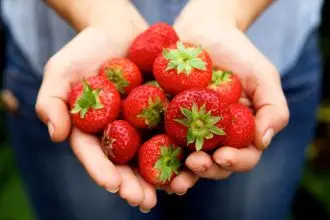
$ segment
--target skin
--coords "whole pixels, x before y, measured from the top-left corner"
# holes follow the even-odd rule
[[[66,105],[69,92],[73,83],[81,80],[86,77],[97,74],[97,69],[106,61],[112,58],[125,56],[134,37],[149,27],[129,1],[125,0],[76,0],[72,1],[60,0],[48,0],[48,4],[52,7],[80,33],[48,61],[45,67],[43,81],[37,98],[36,111],[41,120],[48,126],[49,134],[52,141],[59,142],[68,139],[74,153],[89,174],[97,184],[112,193],[116,193],[133,206],[138,206],[142,212],[147,212],[157,204],[156,189],[144,181],[133,168],[123,165],[118,166],[109,161],[101,149],[99,140],[95,137],[82,132],[75,127],[71,128],[70,116]],[[191,171],[185,171],[182,175],[186,174],[193,175]],[[186,190],[195,183],[184,186]],[[59,85],[54,89],[54,83]]]
[[[255,143],[247,148],[241,149],[232,148],[228,146],[220,148],[211,156],[203,152],[197,152],[190,154],[186,161],[186,165],[190,169],[199,177],[213,179],[217,180],[226,178],[233,172],[239,172],[248,171],[254,168],[259,161],[263,150],[269,145],[273,136],[287,125],[289,116],[288,107],[281,86],[279,74],[276,69],[254,46],[248,39],[243,32],[272,1],[266,0],[234,0],[232,1],[220,0],[209,1],[209,4],[203,4],[203,0],[195,0],[188,3],[179,16],[174,26],[180,38],[184,41],[200,43],[210,54],[214,61],[215,65],[221,69],[227,69],[237,73],[242,82],[244,95],[241,99],[241,102],[253,108],[256,113],[256,126]],[[188,26],[193,28],[184,28]]]
[[[48,0],[47,3],[53,8],[77,30],[79,34],[50,59],[45,68],[43,83],[39,92],[36,105],[36,111],[40,118],[48,127],[50,138],[55,142],[69,139],[74,153],[96,183],[111,192],[116,193],[133,206],[139,206],[142,212],[147,212],[157,204],[156,190],[142,179],[136,171],[128,166],[116,166],[109,161],[101,150],[99,141],[96,137],[83,133],[76,128],[71,128],[69,113],[66,104],[68,94],[73,83],[91,75],[96,75],[97,68],[110,58],[125,56],[128,48],[135,36],[147,28],[147,24],[128,0]],[[173,180],[170,186],[164,190],[182,195],[195,184],[199,177],[215,179],[222,179],[228,177],[231,172],[250,170],[256,165],[260,158],[262,150],[270,143],[272,136],[271,128],[275,133],[279,131],[288,123],[288,111],[285,99],[280,84],[280,78],[275,68],[248,40],[242,32],[246,29],[267,6],[272,1],[266,0],[209,0],[206,5],[204,0],[195,0],[189,2],[182,12],[174,25],[181,39],[202,44],[210,53],[218,67],[230,69],[241,77],[246,97],[242,100],[248,104],[252,103],[257,113],[256,120],[256,144],[245,149],[235,149],[228,147],[221,148],[214,153],[213,158],[202,152],[193,153],[187,158],[186,165],[191,169],[183,172]],[[187,31],[187,26],[192,27]]]

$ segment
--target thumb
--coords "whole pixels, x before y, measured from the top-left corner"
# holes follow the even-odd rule
[[[49,60],[45,68],[43,81],[38,96],[36,106],[36,111],[41,120],[48,125],[50,136],[53,141],[62,141],[66,139],[70,131],[70,116],[66,104],[67,98],[71,88],[72,83],[82,79],[84,77],[94,74],[97,68],[110,57],[114,57],[114,55],[118,55],[108,49],[109,48],[108,41],[104,32],[94,28],[87,28],[81,32]]]
[[[50,74],[46,74],[44,78],[43,82],[38,95],[36,106],[35,106],[37,114],[42,121],[48,126],[48,129],[51,140],[57,142],[64,141],[67,137],[70,131],[71,126],[70,118],[67,107],[66,102],[66,94],[69,89],[69,85],[66,81],[61,81],[58,77],[54,77]]]
[[[282,89],[278,73],[270,68],[267,75],[268,76],[258,77],[255,78],[256,81],[255,85],[258,85],[253,89],[252,96],[253,103],[256,111],[256,122],[255,145],[258,149],[263,150],[268,147],[274,135],[284,128],[287,124],[289,119],[289,112],[285,97]]]

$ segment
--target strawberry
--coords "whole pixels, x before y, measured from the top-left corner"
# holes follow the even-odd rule
[[[149,81],[144,84],[149,85],[155,86],[159,88],[161,88],[157,81],[155,80],[151,80],[153,81]]]
[[[157,57],[154,63],[153,69],[154,75],[156,79],[165,92],[172,94],[176,94],[182,91],[195,88],[197,89],[206,87],[210,83],[212,76],[212,67],[213,63],[208,53],[199,46],[188,43],[177,42],[176,44],[173,44],[167,48],[165,48],[161,54]]]
[[[227,134],[222,143],[223,145],[238,148],[246,147],[250,144],[252,143],[254,137],[255,131],[255,120],[254,116],[249,108],[239,103],[234,103],[229,106],[230,120],[231,118],[230,123],[226,130]]]
[[[190,149],[198,151],[202,150],[206,151],[214,149],[224,138],[226,134],[226,128],[230,122],[225,106],[221,103],[217,94],[212,90],[206,88],[202,89],[193,89],[182,92],[175,96],[169,104],[165,114],[165,126],[166,132],[174,141],[180,145],[189,147]]]
[[[136,38],[132,43],[128,53],[128,58],[138,65],[142,72],[148,74],[152,74],[153,63],[155,59],[162,51],[162,49],[179,40],[178,36],[174,29],[169,25],[163,22],[161,22],[153,25],[136,37]]]
[[[122,95],[127,94],[134,88],[138,86],[142,83],[142,76],[140,71],[138,67],[133,62],[128,59],[124,58],[116,58],[108,61],[104,64],[102,66],[99,71],[99,75],[100,74],[107,77],[111,82],[113,82],[117,89]]]
[[[179,173],[179,169],[181,164],[180,161],[182,158],[182,149],[174,144],[167,135],[161,134],[153,137],[147,141],[140,147],[138,155],[138,164],[140,173],[143,178],[149,183],[156,186],[163,186],[169,184],[172,179]]]
[[[212,76],[212,80],[208,87],[208,88],[212,89],[217,92],[219,96],[222,101],[223,102],[227,104],[237,103],[239,100],[241,96],[242,90],[242,86],[240,81],[237,75],[232,73],[232,72],[217,70],[213,70]]]
[[[162,89],[152,85],[144,85],[134,88],[123,103],[123,110],[124,118],[134,126],[138,128],[153,128],[160,124],[162,118],[162,114],[168,104],[168,101]]]
[[[129,162],[135,155],[140,145],[141,139],[139,134],[135,128],[127,122],[122,120],[117,120],[110,123],[106,128],[103,135],[102,139],[102,143],[101,145],[104,152],[111,161],[117,164],[124,164]]]
[[[101,76],[94,76],[85,80],[74,85],[69,95],[68,100],[69,106],[71,110],[71,117],[74,125],[84,132],[91,133],[97,133],[103,131],[107,124],[117,118],[119,114],[121,105],[120,104],[120,96],[114,85],[105,78]]]

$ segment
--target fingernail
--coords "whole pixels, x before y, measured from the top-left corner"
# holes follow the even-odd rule
[[[106,188],[107,191],[111,193],[117,193],[119,191],[119,187],[114,188],[108,187],[110,188]]]
[[[180,193],[175,193],[180,196],[181,196],[187,193],[186,192],[185,190],[184,192]]]
[[[145,214],[150,212],[150,210],[145,210],[141,208],[140,207],[140,211],[143,213],[145,213]]]
[[[128,202],[129,205],[133,207],[137,207],[139,205],[137,204]]]
[[[263,137],[263,149],[266,149],[269,145],[270,144],[274,134],[274,130],[272,129],[268,129]]]
[[[216,161],[218,165],[224,168],[228,168],[232,165],[231,164],[229,161],[225,160],[218,160]]]
[[[52,123],[50,122],[49,121],[47,127],[48,125],[48,130],[50,137],[52,137],[54,132],[54,127]]]

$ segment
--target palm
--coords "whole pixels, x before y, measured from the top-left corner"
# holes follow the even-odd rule
[[[187,166],[197,174],[202,177],[214,179],[222,179],[229,175],[224,171],[244,171],[252,169],[259,161],[262,152],[257,149],[263,149],[267,147],[274,133],[281,130],[286,124],[288,119],[288,111],[285,98],[282,90],[279,75],[275,68],[253,45],[248,39],[245,34],[236,28],[234,23],[227,19],[217,10],[222,7],[201,7],[198,1],[192,1],[183,9],[174,26],[181,41],[199,44],[210,54],[216,67],[223,70],[231,71],[238,75],[243,85],[243,96],[246,104],[251,104],[256,113],[256,129],[254,141],[254,145],[243,149],[237,149],[229,147],[223,147],[219,149],[213,154],[213,158],[203,152],[193,153],[188,157],[186,162]],[[206,167],[205,171],[201,173],[197,168]]]

